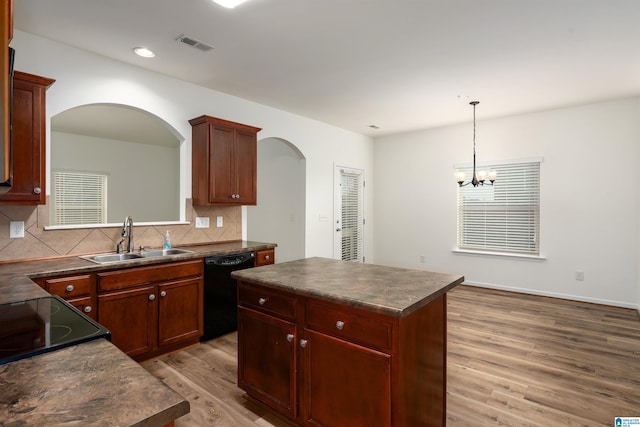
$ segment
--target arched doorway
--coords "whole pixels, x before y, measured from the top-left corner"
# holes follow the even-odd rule
[[[257,166],[258,195],[257,206],[247,206],[247,239],[254,241],[272,242],[277,244],[276,255],[276,263],[305,258],[305,188],[306,166],[304,156],[294,145],[280,138],[266,138],[259,141],[257,147],[258,157]]]

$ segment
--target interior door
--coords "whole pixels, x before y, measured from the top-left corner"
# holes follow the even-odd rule
[[[334,259],[358,262],[364,262],[364,227],[365,223],[364,212],[364,189],[365,183],[363,170],[336,166],[334,176],[334,245]]]

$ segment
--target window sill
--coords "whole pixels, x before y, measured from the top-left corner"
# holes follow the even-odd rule
[[[531,255],[512,253],[508,253],[485,251],[477,251],[465,249],[453,249],[452,252],[456,254],[469,255],[475,255],[497,257],[514,258],[530,260],[537,261],[545,261],[546,257],[539,255]]]

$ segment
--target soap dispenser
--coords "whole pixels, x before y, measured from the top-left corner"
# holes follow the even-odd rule
[[[171,249],[172,247],[170,235],[170,233],[167,229],[164,240],[164,249]]]

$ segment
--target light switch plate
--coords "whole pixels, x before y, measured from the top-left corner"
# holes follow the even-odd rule
[[[223,227],[223,216],[217,216],[216,226],[219,227]]]
[[[10,221],[10,226],[9,237],[12,238],[24,238],[24,221]]]
[[[209,228],[209,217],[196,217],[195,224],[195,228]]]

